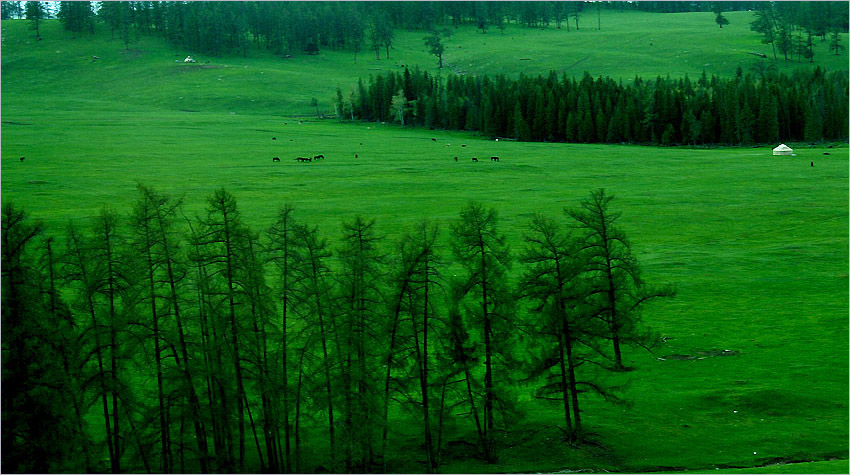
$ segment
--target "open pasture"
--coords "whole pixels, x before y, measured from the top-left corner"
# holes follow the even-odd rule
[[[616,377],[632,382],[624,395],[635,403],[627,409],[592,400],[586,408],[588,422],[608,449],[600,454],[560,448],[539,459],[529,455],[527,446],[505,451],[504,470],[557,470],[567,459],[583,465],[646,471],[659,467],[700,468],[715,464],[754,466],[776,458],[821,460],[847,453],[847,376],[848,149],[798,148],[796,157],[772,157],[769,148],[697,149],[498,142],[467,135],[363,123],[351,124],[272,117],[170,112],[122,118],[104,113],[84,119],[73,113],[31,111],[26,117],[3,117],[18,124],[4,124],[3,159],[3,199],[17,202],[47,224],[51,233],[61,233],[67,220],[83,221],[105,205],[126,214],[138,181],[185,198],[187,214],[201,213],[211,191],[223,186],[236,195],[246,222],[257,230],[266,228],[283,202],[295,203],[298,218],[316,225],[333,241],[340,231],[340,221],[358,214],[376,218],[380,229],[390,237],[424,216],[442,223],[445,240],[449,223],[468,200],[478,200],[499,209],[503,228],[516,252],[523,247],[521,233],[533,212],[560,216],[564,206],[574,206],[592,189],[603,187],[618,197],[615,205],[650,282],[674,282],[680,293],[675,299],[650,307],[645,319],[668,340],[656,355],[634,350],[626,354],[635,371]],[[528,427],[550,424],[558,412],[554,405],[551,412],[529,412]],[[300,164],[294,158],[322,153],[326,160]],[[466,462],[456,462],[453,473],[482,470]]]

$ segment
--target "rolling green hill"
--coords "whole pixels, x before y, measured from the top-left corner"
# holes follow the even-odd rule
[[[345,93],[356,85],[357,79],[388,70],[401,70],[400,65],[415,66],[437,73],[437,60],[427,53],[423,40],[426,32],[398,30],[389,61],[366,51],[359,53],[356,65],[351,51],[323,50],[319,56],[301,55],[286,60],[252,48],[246,58],[237,56],[217,57],[194,56],[200,63],[191,65],[179,62],[193,51],[175,50],[159,38],[141,36],[128,52],[120,39],[112,39],[104,25],[99,25],[95,35],[72,39],[56,20],[42,22],[43,41],[36,42],[26,20],[3,21],[3,107],[7,116],[30,107],[45,107],[68,110],[122,110],[151,109],[234,112],[240,114],[315,115],[310,99],[317,98],[322,111],[333,114],[332,98],[339,86]],[[639,12],[602,11],[601,30],[595,30],[595,18],[588,17],[579,31],[550,28],[543,30],[508,25],[503,35],[496,30],[483,34],[470,25],[453,31],[445,41],[444,74],[547,74],[550,70],[579,77],[586,71],[595,76],[609,76],[629,81],[636,76],[689,76],[696,79],[702,72],[731,77],[739,67],[747,71],[766,61],[748,53],[770,54],[769,45],[761,44],[759,35],[749,30],[750,12],[729,12],[730,25],[722,29],[715,27],[711,13],[658,14]],[[828,42],[816,41],[814,64],[777,61],[780,70],[819,66],[832,70],[848,70],[847,56],[828,53]],[[92,54],[102,59],[91,63]]]

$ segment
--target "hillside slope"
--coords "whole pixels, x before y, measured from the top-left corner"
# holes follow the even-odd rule
[[[362,51],[355,62],[351,51],[323,50],[320,55],[279,58],[261,49],[252,49],[247,56],[206,57],[172,47],[161,38],[142,36],[126,51],[121,40],[112,38],[105,26],[98,23],[95,35],[76,39],[55,20],[42,22],[43,41],[36,42],[28,21],[12,20],[2,22],[2,103],[5,115],[15,115],[31,107],[73,110],[132,110],[159,109],[248,114],[311,115],[317,113],[310,100],[316,98],[322,112],[333,113],[332,99],[338,86],[347,94],[361,78],[391,70],[417,66],[436,74],[547,74],[551,69],[563,74],[580,76],[586,71],[595,76],[610,76],[628,81],[636,75],[647,77],[709,74],[734,75],[738,67],[748,71],[764,60],[748,53],[771,53],[757,34],[749,30],[750,12],[729,12],[730,24],[724,29],[716,28],[709,13],[656,14],[641,12],[603,11],[600,20],[603,29],[597,31],[595,15],[584,20],[579,31],[550,28],[543,30],[508,26],[503,35],[496,30],[483,34],[470,25],[453,31],[445,40],[444,69],[438,72],[435,58],[427,53],[423,40],[424,32],[398,30],[389,59],[376,59],[374,52]],[[834,56],[827,51],[828,43],[817,41],[814,64],[778,61],[779,70],[819,66],[832,70],[848,69],[847,55]],[[186,54],[193,54],[200,62],[192,65],[181,63]],[[94,54],[101,59],[92,63]]]

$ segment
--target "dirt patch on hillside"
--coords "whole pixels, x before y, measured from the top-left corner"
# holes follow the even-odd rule
[[[147,51],[146,50],[134,49],[127,49],[120,52],[124,55],[131,55],[135,57],[137,57],[143,54],[147,53]]]
[[[210,65],[202,64],[204,65],[192,64],[183,64],[182,68],[187,69],[191,69],[195,70],[200,69],[220,69],[224,68],[224,66],[218,65]]]
[[[734,356],[738,355],[740,352],[733,350],[721,350],[713,349],[708,351],[702,351],[698,352],[694,355],[687,355],[679,354],[667,355],[657,358],[659,361],[672,360],[699,360],[711,357]]]

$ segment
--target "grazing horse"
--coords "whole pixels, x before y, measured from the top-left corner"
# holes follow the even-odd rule
[[[824,152],[823,155],[831,155],[830,152]]]
[[[436,142],[437,141],[436,138],[431,138],[431,141]]]
[[[474,162],[478,162],[478,159],[476,157],[472,157],[472,161]]]
[[[22,162],[25,160],[25,156],[21,156],[20,159],[21,163]]]
[[[355,154],[355,158],[359,158],[358,154]]]
[[[811,167],[815,166],[813,164],[813,160],[811,163]]]
[[[313,157],[314,160],[323,160],[325,158],[323,154],[320,154]]]
[[[276,137],[273,137],[272,140],[275,141],[276,141]]]
[[[273,157],[273,162],[280,162],[280,158],[278,157]]]
[[[456,162],[458,162],[458,158],[456,155],[454,158],[455,163]]]
[[[491,156],[491,161],[495,161],[498,162],[500,160],[498,156]]]
[[[313,160],[309,157],[297,157],[296,160],[302,162],[309,162]]]
[[[466,147],[466,144],[462,144],[461,147],[464,148]]]

